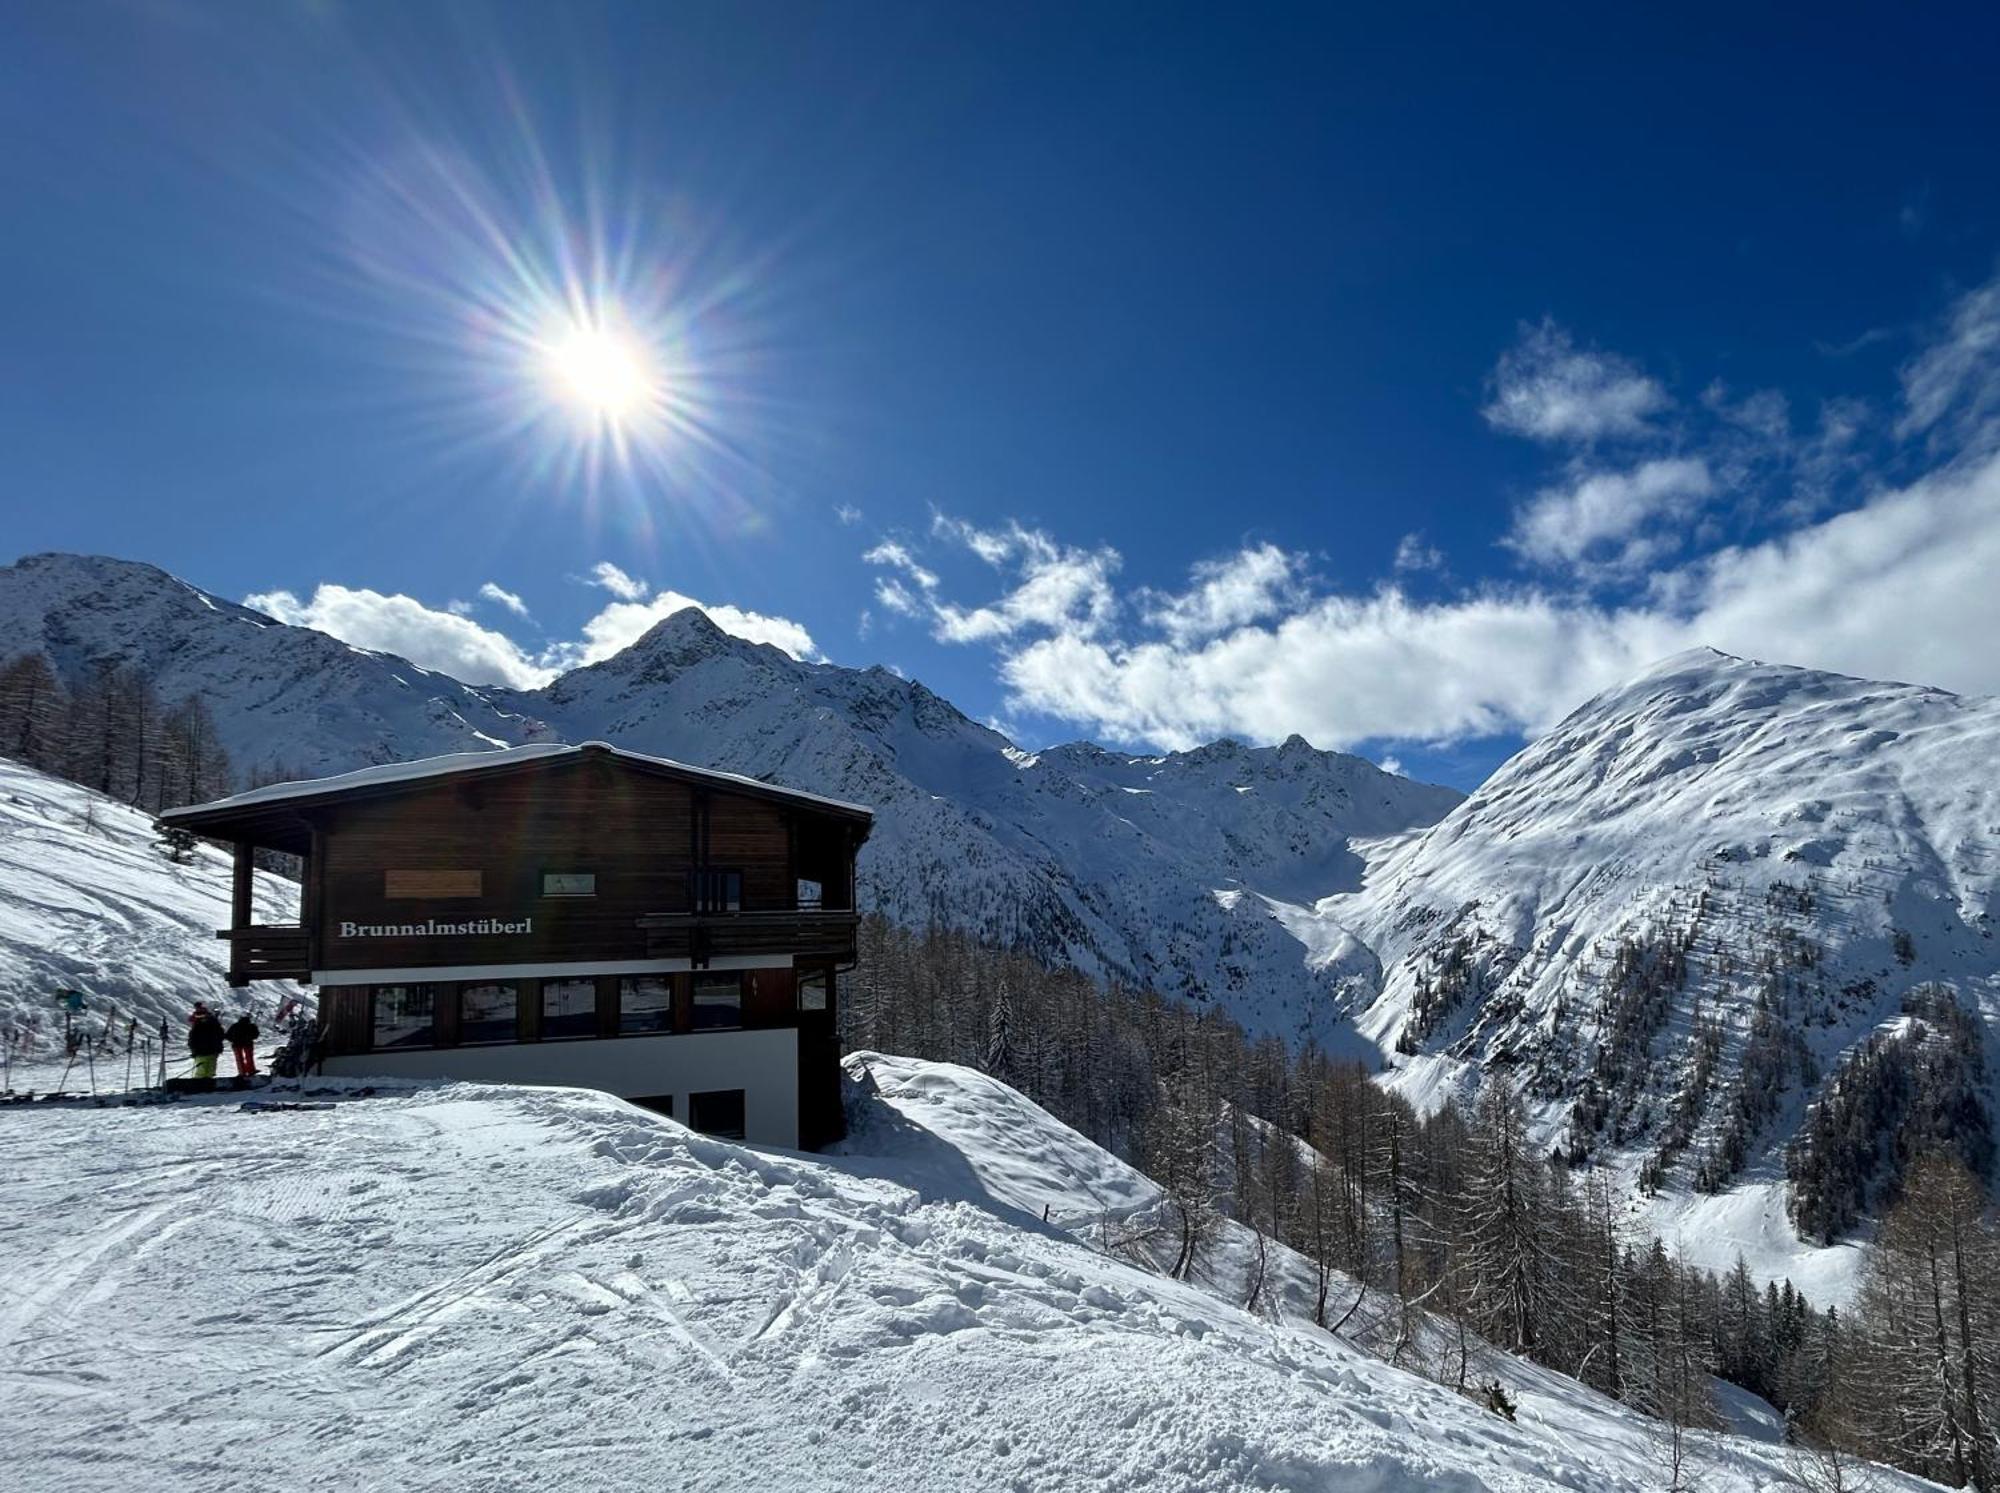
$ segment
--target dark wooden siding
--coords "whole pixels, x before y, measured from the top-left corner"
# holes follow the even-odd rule
[[[715,867],[739,870],[743,876],[743,901],[746,909],[774,909],[790,905],[795,889],[790,873],[789,831],[786,815],[776,804],[750,798],[713,794],[708,796],[708,863]]]
[[[481,783],[445,783],[319,810],[321,861],[315,866],[318,967],[328,969],[646,958],[648,938],[636,925],[640,915],[685,910],[697,828],[695,792],[687,784],[620,768],[615,762],[585,759]],[[741,870],[746,912],[791,907],[789,812],[776,804],[705,790],[708,865]],[[534,922],[530,933],[409,937],[340,937],[341,922],[376,925],[485,919]],[[394,899],[384,895],[386,871],[479,871],[481,896]],[[595,897],[543,898],[540,878],[547,871],[590,872],[597,876]]]

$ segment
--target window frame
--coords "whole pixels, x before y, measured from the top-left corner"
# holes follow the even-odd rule
[[[369,1013],[368,1036],[368,1052],[431,1051],[441,1047],[442,1025],[439,1019],[440,983],[425,981],[401,981],[372,984],[368,987]],[[421,1042],[399,1042],[384,1045],[378,1040],[380,1029],[379,1011],[381,995],[384,990],[428,991],[430,1010],[428,1028],[429,1040]]]
[[[820,1015],[832,1010],[833,988],[833,975],[831,970],[824,966],[802,966],[796,969],[794,1011],[800,1014],[811,1015]],[[817,982],[820,993],[819,1005],[806,1004],[806,991],[810,982]]]
[[[516,978],[457,982],[454,997],[457,1007],[457,1045],[479,1047],[520,1044],[523,1039],[520,1015],[521,981]],[[499,1038],[473,1038],[466,1036],[469,1026],[465,1001],[474,991],[483,989],[505,990],[509,992],[510,1022],[511,1035]]]
[[[600,1036],[598,977],[586,976],[549,976],[542,979],[536,995],[536,1009],[539,1040],[547,1042],[562,1042],[590,1040]],[[552,1035],[549,1028],[550,1014],[547,1002],[551,987],[566,986],[581,986],[588,996],[583,1011],[566,1013],[570,1016],[586,1017],[586,1029],[580,1032]]]
[[[704,865],[696,868],[689,882],[690,911],[697,915],[726,915],[743,911],[745,876],[741,867],[718,865]],[[719,898],[707,895],[711,882],[719,882],[725,894]],[[734,899],[726,893],[733,883]]]
[[[745,971],[694,971],[689,974],[689,1031],[695,1033],[710,1031],[731,1031],[744,1029],[746,1012]],[[720,983],[732,979],[735,983],[735,1018],[734,1022],[705,1024],[699,1020],[699,1012],[703,1009],[699,1000],[699,992],[702,982]]]
[[[670,973],[651,974],[638,973],[617,975],[617,1036],[622,1037],[643,1037],[675,1034],[677,1028],[678,992],[674,975]],[[626,987],[636,981],[657,981],[665,986],[667,1000],[663,1012],[665,1020],[662,1025],[628,1029],[626,1022]]]
[[[543,869],[539,874],[539,898],[549,900],[588,900],[598,897],[597,879],[598,873],[594,870],[570,870],[566,871]],[[555,877],[588,877],[590,885],[589,891],[549,891],[549,881]]]

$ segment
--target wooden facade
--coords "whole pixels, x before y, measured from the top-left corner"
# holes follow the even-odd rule
[[[865,808],[593,744],[579,748],[527,748],[261,790],[163,817],[235,847],[238,880],[229,939],[231,983],[287,978],[320,986],[321,1061],[368,1058],[410,1069],[409,1051],[444,1052],[464,1046],[637,1038],[702,1043],[720,1031],[796,1031],[799,1141],[820,1144],[840,1133],[835,1007],[840,973],[855,960],[854,862],[872,821]],[[252,924],[249,873],[255,849],[288,851],[303,857],[300,923],[289,927]],[[562,1070],[573,1076],[583,1053],[564,1052]],[[676,1064],[701,1054],[684,1047],[671,1050]],[[505,1072],[520,1072],[521,1054],[511,1054]]]

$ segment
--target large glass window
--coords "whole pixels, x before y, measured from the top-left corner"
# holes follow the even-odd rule
[[[619,1029],[621,1033],[667,1032],[673,1029],[673,991],[671,978],[666,976],[628,976],[620,979],[620,1008]]]
[[[742,1026],[743,1002],[741,974],[698,974],[693,977],[692,1026],[697,1030],[736,1027]]]
[[[543,1040],[560,1040],[597,1036],[596,980],[584,979],[544,979],[541,990],[542,1010],[541,1033]]]
[[[718,1137],[741,1140],[745,1135],[745,1091],[739,1089],[689,1094],[689,1124],[695,1130]]]
[[[518,1040],[518,987],[509,982],[467,983],[460,990],[460,1044],[468,1045],[514,1042]]]
[[[436,987],[430,984],[378,985],[373,988],[372,1044],[377,1049],[408,1047],[433,1047],[436,1042],[435,1011]]]
[[[825,1012],[828,1008],[829,975],[823,970],[799,970],[797,977],[797,1009],[802,1012]]]

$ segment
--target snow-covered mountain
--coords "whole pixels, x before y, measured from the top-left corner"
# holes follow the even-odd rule
[[[94,1036],[110,1025],[121,1036],[134,1019],[141,1034],[155,1032],[163,1017],[178,1034],[195,999],[266,1019],[291,987],[263,984],[232,993],[226,984],[227,948],[213,934],[229,920],[231,869],[226,855],[199,846],[184,864],[169,859],[156,844],[151,817],[100,794],[0,758],[0,1025],[13,1035],[17,1051],[59,1051],[63,1023],[57,992],[74,989],[86,996],[84,1026]],[[269,922],[295,921],[299,888],[284,879],[259,872],[255,894],[258,917]]]
[[[1934,1040],[1953,1024],[1930,1005],[1941,997],[1990,1035],[2000,1021],[2000,701],[1754,662],[1697,649],[1585,704],[1430,829],[1374,844],[1366,888],[1320,901],[1313,913],[1321,945],[1364,948],[1344,966],[1365,1009],[1359,1027],[1400,1065],[1389,1082],[1421,1100],[1502,1067],[1537,1101],[1545,1140],[1570,1152],[1645,1161],[1647,1175],[1711,1190],[1741,1176],[1774,1177],[1777,1147],[1798,1130],[1806,1101],[1827,1091],[1870,1040]],[[1978,1086],[1977,1053],[1950,1080]]]
[[[1358,884],[1362,863],[1348,843],[1436,821],[1460,796],[1386,773],[1359,757],[1317,751],[1300,739],[1257,750],[1229,742],[1159,757],[1137,757],[1077,744],[1030,755],[922,686],[885,670],[816,665],[724,633],[696,609],[669,616],[624,652],[529,692],[472,687],[209,596],[155,568],[106,558],[46,555],[0,570],[0,655],[38,648],[74,683],[106,662],[142,667],[165,698],[202,694],[238,766],[320,771],[536,740],[598,740],[759,776],[875,807],[878,821],[862,862],[865,903],[909,924],[946,923],[1050,959],[1200,1000],[1216,1000],[1257,1032],[1332,1037],[1342,1020],[1337,973],[1314,965],[1266,899],[1289,909]]]
[[[864,1057],[879,1082],[840,1157],[779,1156],[708,1138],[605,1096],[576,1090],[383,1084],[375,1097],[314,1093],[298,1108],[246,1112],[231,1096],[137,1109],[0,1108],[0,1276],[15,1284],[0,1309],[8,1389],[0,1404],[9,1485],[26,1493],[72,1489],[329,1487],[830,1490],[1121,1489],[1214,1493],[1253,1488],[1637,1493],[1666,1484],[1655,1423],[1572,1382],[1500,1354],[1480,1363],[1519,1407],[1513,1420],[1278,1311],[1254,1315],[1214,1293],[1114,1258],[1051,1221],[1145,1207],[1152,1184],[1012,1092],[961,1068]],[[1759,1438],[1703,1434],[1681,1475],[1719,1493],[1792,1486],[1767,1405]],[[1885,1470],[1876,1487],[1927,1486]]]
[[[0,657],[40,650],[72,687],[106,665],[137,667],[167,701],[198,695],[207,702],[239,773],[316,776],[374,763],[549,739],[541,723],[497,708],[484,692],[390,655],[370,652],[206,593],[151,565],[102,557],[41,553],[0,569]]]

